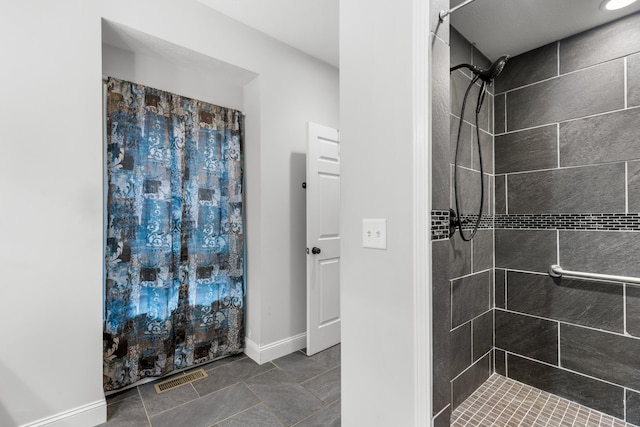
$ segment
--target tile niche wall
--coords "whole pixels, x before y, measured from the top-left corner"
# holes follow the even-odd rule
[[[549,265],[559,263],[564,269],[640,277],[640,14],[635,14],[609,24],[539,48],[511,59],[495,85],[495,370],[499,373],[635,424],[640,424],[640,286],[581,280],[553,279],[547,274]]]

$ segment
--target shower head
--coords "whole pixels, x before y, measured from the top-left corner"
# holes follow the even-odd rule
[[[470,70],[479,78],[485,82],[489,85],[503,70],[509,58],[509,55],[504,55],[494,62],[490,67],[485,70],[478,67],[474,65],[466,64],[460,64],[451,68],[450,67],[450,72],[464,67]]]

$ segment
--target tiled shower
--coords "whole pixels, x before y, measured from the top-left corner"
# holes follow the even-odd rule
[[[552,278],[547,274],[550,264],[560,264],[564,269],[640,277],[640,14],[636,14],[511,58],[486,98],[479,125],[483,153],[487,201],[480,229],[471,243],[460,240],[458,232],[449,239],[445,231],[452,202],[452,171],[461,100],[472,75],[461,69],[449,75],[448,64],[470,63],[485,67],[491,62],[453,28],[434,27],[432,31],[433,60],[432,79],[432,181],[433,346],[434,350],[433,413],[435,426],[448,426],[450,414],[494,372],[634,424],[640,424],[640,287],[604,282]],[[476,213],[479,194],[479,168],[475,145],[475,120],[470,106],[462,127],[459,175],[463,214]]]

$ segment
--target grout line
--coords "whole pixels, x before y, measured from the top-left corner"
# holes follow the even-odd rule
[[[150,426],[152,425],[151,422],[150,418],[151,418],[147,410],[145,403],[145,401],[142,396],[139,386],[136,386],[137,391],[141,401],[145,415]],[[197,393],[196,394],[199,396]]]

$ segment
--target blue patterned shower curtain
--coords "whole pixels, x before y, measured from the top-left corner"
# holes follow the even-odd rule
[[[104,327],[104,391],[116,390],[149,376],[162,376],[172,371],[240,352],[244,346],[244,251],[242,179],[243,159],[241,138],[242,116],[239,112],[132,83],[111,78],[107,81],[107,221],[105,263],[106,269]]]

